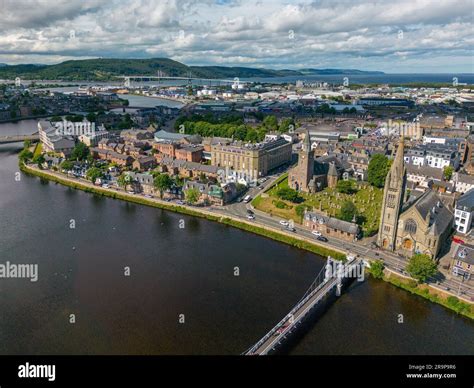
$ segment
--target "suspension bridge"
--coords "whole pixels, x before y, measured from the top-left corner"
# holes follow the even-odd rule
[[[202,78],[194,77],[190,75],[186,77],[179,77],[160,75],[155,76],[145,75],[132,75],[130,76],[117,76],[117,78],[123,79],[125,87],[131,87],[131,81],[147,81],[156,80],[159,82],[163,80],[178,81],[186,81],[190,84],[194,81],[199,81],[202,83],[207,83],[211,84],[214,83],[218,85],[223,84],[238,84],[242,82],[238,78],[230,79],[218,79]]]
[[[35,141],[39,140],[39,136],[37,132],[36,133],[25,135],[8,135],[0,136],[0,144],[14,143],[19,142],[23,142],[26,140]]]
[[[321,302],[328,296],[333,293],[337,296],[341,295],[344,284],[349,282],[356,277],[360,280],[363,276],[364,264],[362,260],[351,257],[348,258],[348,263],[343,263],[328,257],[326,264],[317,276],[306,292],[300,300],[283,319],[276,324],[270,331],[251,347],[242,355],[266,355],[276,350],[281,346],[303,321],[314,309]]]

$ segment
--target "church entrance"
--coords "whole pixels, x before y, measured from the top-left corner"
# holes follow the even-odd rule
[[[404,249],[411,251],[413,250],[413,241],[410,239],[406,239],[403,241],[403,245],[402,245]]]
[[[384,239],[382,243],[382,245],[384,249],[388,249],[389,248],[389,244],[388,239]]]

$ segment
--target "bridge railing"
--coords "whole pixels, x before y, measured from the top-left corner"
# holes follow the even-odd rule
[[[302,306],[316,294],[327,284],[331,282],[335,283],[328,289],[332,289],[339,279],[337,273],[331,273],[330,277],[326,279],[325,272],[326,267],[325,265],[316,278],[306,292],[302,298],[281,321],[276,324],[269,332],[256,343],[246,351],[243,354],[247,355],[252,354],[262,345],[270,338],[274,335],[276,331],[280,329]],[[349,264],[348,269],[349,273],[351,273],[351,269],[357,266],[362,265],[360,261],[357,260]]]

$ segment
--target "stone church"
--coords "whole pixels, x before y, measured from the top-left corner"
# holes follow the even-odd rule
[[[324,162],[315,160],[314,153],[311,144],[309,132],[306,132],[302,147],[298,155],[298,164],[290,170],[288,179],[289,187],[295,190],[310,193],[318,192],[326,187],[335,188],[344,170],[336,156],[324,158]]]
[[[447,241],[453,225],[453,214],[443,203],[435,191],[429,190],[418,196],[412,195],[407,200],[406,191],[406,171],[404,163],[404,145],[402,136],[396,155],[385,182],[379,232],[378,233],[377,244],[384,249],[398,252],[406,256],[411,256],[416,253],[424,253],[436,259],[443,243]]]

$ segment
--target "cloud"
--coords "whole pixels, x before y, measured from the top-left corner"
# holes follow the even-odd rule
[[[372,1],[356,0],[302,0],[297,2],[289,0],[159,0],[59,0],[52,2],[45,0],[0,0],[0,57],[3,63],[51,63],[73,58],[82,59],[94,57],[143,57],[166,56],[194,65],[211,64],[298,68],[309,67],[343,67],[390,71],[428,72],[436,70],[474,72],[472,53],[474,42],[471,0],[400,0],[396,2],[389,0]]]

